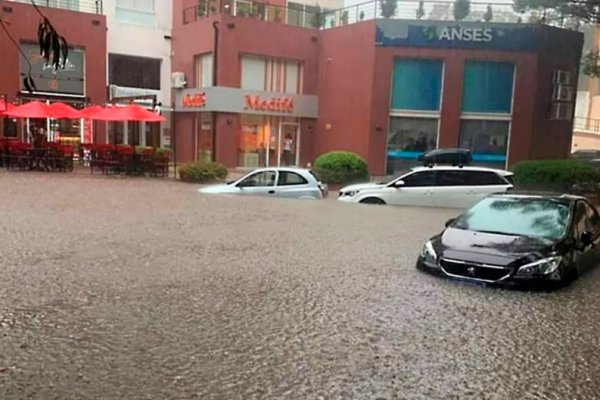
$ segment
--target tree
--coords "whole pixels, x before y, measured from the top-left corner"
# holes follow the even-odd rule
[[[420,0],[419,3],[418,9],[416,11],[416,18],[417,20],[421,20],[425,15],[424,4],[423,0]]]
[[[319,29],[325,26],[325,14],[321,8],[321,7],[317,5],[316,10],[313,15],[311,23],[313,27]]]
[[[470,0],[455,0],[454,7],[454,17],[457,21],[465,19],[470,13]]]
[[[493,13],[492,6],[490,5],[488,5],[485,13],[483,16],[483,18],[485,22],[489,22],[492,21],[493,17]]]
[[[517,13],[534,12],[544,15],[549,11],[561,18],[573,18],[585,23],[600,23],[600,0],[514,0],[513,8]]]
[[[578,29],[584,24],[600,24],[600,0],[514,0],[514,11],[521,13],[530,12],[529,22],[546,23],[562,26],[563,28]],[[584,74],[594,77],[600,78],[600,55],[596,49],[585,54],[582,61],[583,70]]]
[[[58,33],[50,21],[41,11],[33,0],[30,0],[31,4],[39,15],[41,19],[38,25],[37,34],[38,41],[40,48],[40,53],[46,61],[51,66],[56,70],[65,68],[68,55],[68,44],[65,38]],[[11,34],[8,28],[10,24],[5,18],[3,14],[0,14],[0,26],[8,38],[13,44],[26,62],[28,66],[28,70],[27,74],[23,79],[23,84],[27,91],[31,93],[37,90],[35,83],[31,74],[32,67],[27,56],[23,51],[18,42]]]
[[[388,19],[392,17],[396,14],[397,6],[397,0],[379,0],[380,7],[381,11],[381,16],[386,19]]]

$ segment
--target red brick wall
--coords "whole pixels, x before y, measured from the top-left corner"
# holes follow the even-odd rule
[[[51,21],[59,33],[65,37],[70,46],[79,47],[85,49],[85,93],[92,103],[98,104],[106,102],[106,21],[104,16],[42,7],[43,12]],[[10,13],[5,11],[4,17],[10,24],[9,29],[13,37],[20,41],[37,42],[37,28],[40,18],[31,5],[0,0],[0,9],[10,9]],[[20,89],[20,70],[19,62],[20,58],[17,50],[4,33],[0,31],[0,53],[2,57],[0,84],[0,93],[8,95],[9,101],[14,101]],[[98,124],[98,140],[104,141],[104,133],[103,124]]]

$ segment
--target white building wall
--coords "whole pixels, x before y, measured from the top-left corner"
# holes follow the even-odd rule
[[[116,54],[150,58],[161,59],[160,97],[159,101],[163,106],[162,111],[167,120],[161,126],[161,145],[170,144],[165,136],[170,127],[170,116],[168,111],[171,105],[171,52],[172,0],[103,0],[103,11],[107,18],[107,49],[109,54]]]

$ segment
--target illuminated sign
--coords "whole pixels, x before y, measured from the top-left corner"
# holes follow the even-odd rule
[[[181,103],[184,108],[204,108],[206,104],[206,93],[204,92],[195,93],[187,94],[182,97]]]
[[[265,111],[287,113],[294,113],[294,103],[292,98],[286,97],[275,97],[268,100],[256,95],[245,95],[244,104],[244,110]]]

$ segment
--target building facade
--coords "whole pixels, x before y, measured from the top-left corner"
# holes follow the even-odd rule
[[[161,112],[168,120],[162,123],[145,123],[141,122],[115,123],[108,124],[107,143],[122,144],[146,145],[157,147],[170,145],[171,63],[171,40],[172,4],[171,0],[103,0],[103,7],[107,20],[107,60],[108,72],[106,82],[108,89],[108,101],[118,104],[133,100],[139,105]]]
[[[476,163],[503,168],[525,159],[567,157],[571,149],[575,88],[583,39],[580,33],[540,25],[470,22],[386,20],[369,20],[328,29],[323,25],[308,27],[289,20],[275,20],[268,8],[250,17],[224,9],[214,14],[191,18],[185,1],[174,1],[173,26],[173,70],[178,76],[174,108],[176,112],[174,123],[177,160],[184,161],[212,157],[230,167],[252,168],[261,166],[310,163],[320,154],[334,150],[354,151],[368,161],[370,172],[375,175],[393,174],[415,163],[417,156],[424,151],[439,147],[462,147],[471,149]],[[289,18],[289,11],[280,14]]]
[[[89,103],[104,103],[106,96],[106,20],[96,2],[83,0],[74,5],[63,2],[64,8],[48,7],[40,7],[43,13],[48,17],[59,33],[68,38],[69,54],[65,69],[55,70],[46,64],[40,54],[37,36],[37,29],[40,17],[31,4],[13,1],[0,0],[0,11],[8,25],[8,30],[27,58],[23,57],[3,31],[0,35],[0,51],[3,55],[0,83],[0,94],[5,95],[10,103],[22,103],[32,100],[65,102],[75,107],[80,108]],[[27,141],[27,132],[37,127],[43,128],[52,138],[56,138],[65,143],[77,144],[85,140],[104,140],[104,126],[100,123],[94,129],[89,121],[77,120],[15,120],[7,118],[0,118],[0,137],[19,137]],[[23,79],[30,71],[37,88],[35,93],[28,92],[24,87]]]

